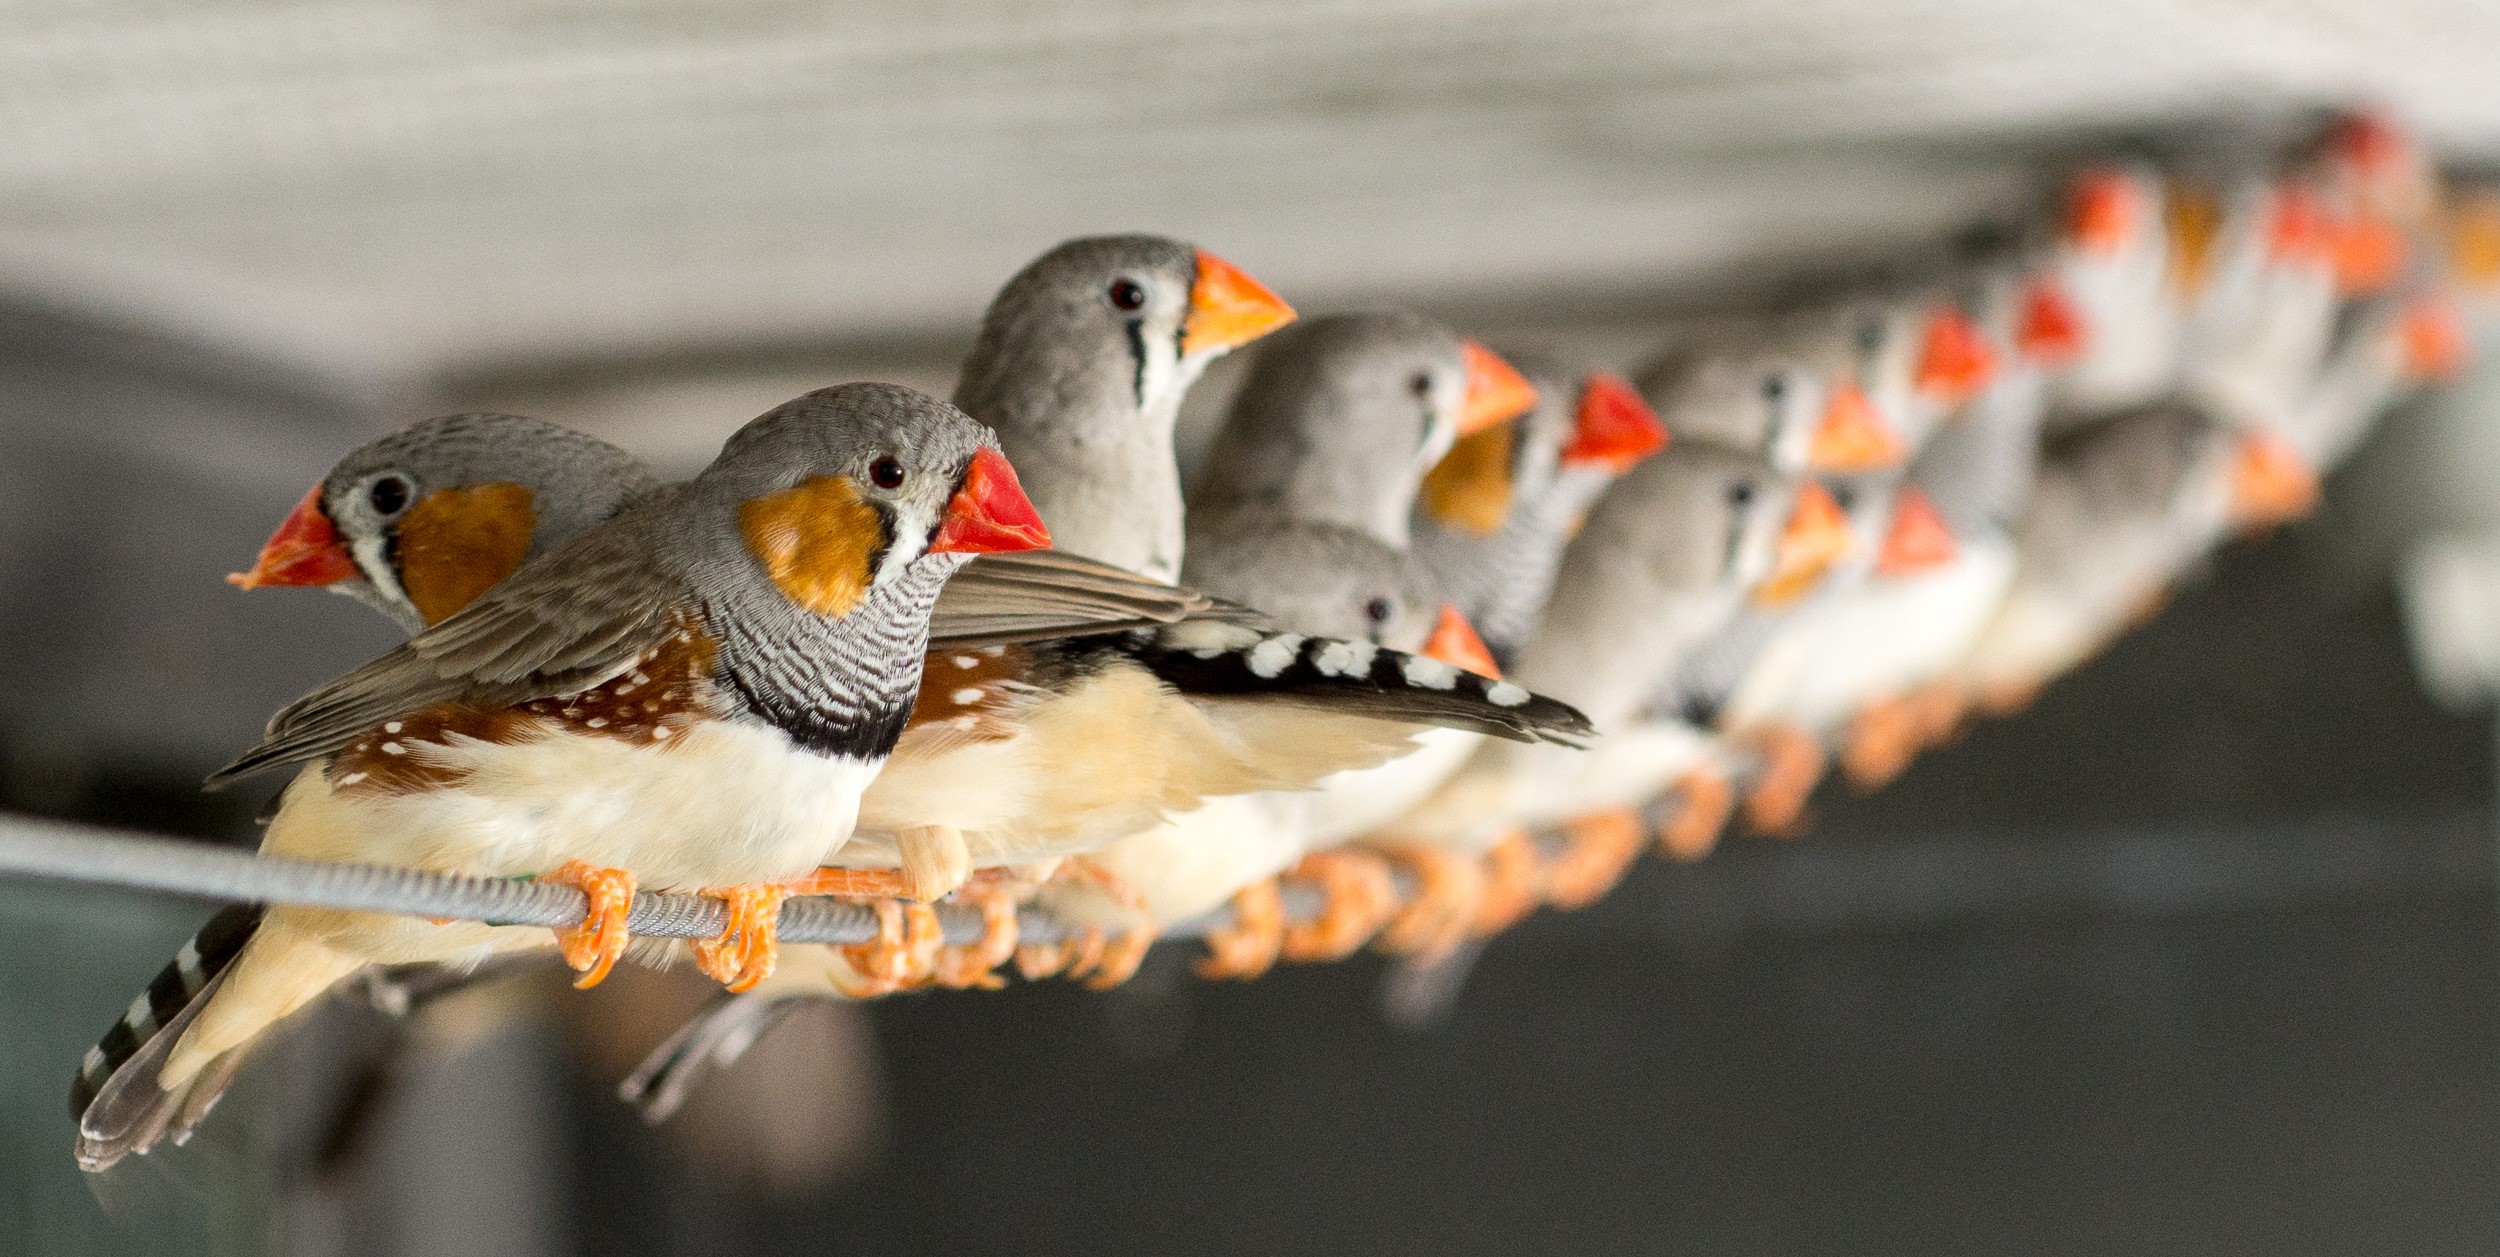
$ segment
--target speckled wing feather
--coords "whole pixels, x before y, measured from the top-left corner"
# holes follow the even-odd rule
[[[379,658],[292,703],[272,717],[262,743],[207,779],[212,789],[246,774],[325,756],[389,719],[441,703],[460,701],[497,708],[580,691],[600,683],[675,631],[681,583],[654,564],[644,521],[652,518],[648,503],[524,567],[460,613]]]
[[[957,648],[1149,627],[1190,619],[1253,620],[1252,612],[1200,592],[1140,576],[1118,567],[1063,552],[1047,550],[980,556],[955,575],[942,593],[931,620],[931,649]]]

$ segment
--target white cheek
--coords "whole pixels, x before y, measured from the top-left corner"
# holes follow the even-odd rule
[[[388,542],[383,536],[376,534],[360,538],[351,547],[351,554],[356,564],[367,579],[384,598],[396,605],[413,608],[388,560]]]

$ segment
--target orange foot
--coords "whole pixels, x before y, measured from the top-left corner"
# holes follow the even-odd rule
[[[536,879],[543,882],[573,886],[588,898],[588,906],[583,922],[554,932],[565,962],[583,975],[574,983],[578,989],[590,989],[605,979],[631,940],[625,922],[636,887],[636,877],[629,871],[595,866],[576,859],[565,863]]]
[[[1005,983],[994,971],[1016,954],[1018,934],[1018,895],[1007,888],[967,886],[955,893],[955,901],[977,908],[982,916],[983,936],[971,944],[941,946],[934,959],[929,977],[933,984],[953,989],[1000,989]]]
[[[932,972],[944,933],[933,909],[928,904],[893,898],[878,898],[867,904],[878,916],[878,936],[860,943],[838,945],[836,950],[856,977],[839,985],[843,993],[858,999],[887,994],[917,985]]]
[[[1958,739],[1964,730],[1971,710],[1970,696],[1967,688],[1954,680],[1938,680],[1913,691],[1908,699],[1922,747],[1934,747],[1946,745]]]
[[[772,974],[778,959],[777,925],[781,905],[791,892],[785,884],[759,883],[707,889],[703,895],[721,900],[728,906],[727,923],[718,938],[693,942],[692,950],[697,968],[736,994],[751,990]]]
[[[1994,718],[2001,718],[2018,714],[2032,705],[2046,688],[2046,681],[2036,679],[1995,682],[1984,687],[1974,696],[1974,705],[1980,714]]]
[[[1089,990],[1107,990],[1123,984],[1133,977],[1159,933],[1151,928],[1124,932],[1107,940],[1080,964],[1071,964],[1064,975],[1072,980],[1081,980]]]
[[[1285,919],[1276,879],[1266,878],[1243,888],[1230,897],[1231,921],[1208,932],[1202,938],[1210,953],[1197,962],[1193,969],[1203,980],[1254,979],[1266,973],[1279,958],[1285,930]]]
[[[1089,969],[1099,965],[1105,944],[1102,931],[1097,927],[1089,925],[1054,942],[1023,942],[1017,947],[1014,958],[1018,973],[1027,980],[1036,980],[1064,973],[1081,966]]]
[[[1748,827],[1761,836],[1792,838],[1803,831],[1806,803],[1825,770],[1825,751],[1813,735],[1793,726],[1778,725],[1757,730],[1749,739],[1762,756],[1764,772],[1744,806]]]
[[[1288,924],[1281,949],[1283,958],[1297,962],[1332,961],[1349,956],[1391,919],[1398,905],[1395,884],[1388,864],[1376,856],[1348,850],[1331,850],[1306,854],[1286,876],[1291,880],[1315,883],[1325,896],[1321,913],[1313,921]]]
[[[1546,901],[1563,910],[1574,910],[1595,902],[1619,883],[1643,846],[1643,826],[1640,815],[1632,809],[1618,809],[1577,817],[1565,827],[1569,844],[1546,869]]]
[[[1482,894],[1467,932],[1471,938],[1489,937],[1516,924],[1544,900],[1544,863],[1531,837],[1525,831],[1513,829],[1503,834],[1482,858]]]
[[[1421,963],[1437,962],[1464,941],[1485,896],[1486,871],[1478,860],[1447,850],[1418,845],[1403,845],[1387,849],[1385,853],[1417,878],[1418,892],[1392,917],[1377,939],[1376,946],[1387,953],[1413,956]]]
[[[1925,723],[1910,698],[1879,699],[1866,705],[1852,721],[1841,763],[1848,780],[1860,792],[1871,792],[1891,782],[1905,770],[1925,744]]]
[[[1674,860],[1691,861],[1704,857],[1713,849],[1735,807],[1734,787],[1725,774],[1712,767],[1698,767],[1685,774],[1673,787],[1673,817],[1661,826],[1658,836],[1662,852]]]

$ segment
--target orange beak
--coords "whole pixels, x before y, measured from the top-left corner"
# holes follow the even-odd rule
[[[1295,320],[1296,311],[1265,287],[1232,264],[1203,249],[1196,252],[1196,270],[1181,342],[1181,354],[1186,357],[1204,352],[1220,352],[1243,345]]]
[[[1453,605],[1443,604],[1433,632],[1421,652],[1424,656],[1497,681],[1501,674],[1487,647],[1467,619]]]
[[[2399,331],[2402,341],[2405,373],[2412,379],[2430,381],[2455,380],[2470,363],[2471,350],[2461,316],[2453,303],[2439,297],[2424,297],[2411,303],[2401,317]]]
[[[2375,293],[2391,285],[2403,270],[2407,256],[2407,243],[2401,232],[2383,216],[2363,213],[2334,227],[2330,247],[2339,293],[2348,297]]]
[[[2048,279],[2037,279],[2028,284],[2021,295],[2019,316],[2015,336],[2016,347],[2029,361],[2044,366],[2058,366],[2072,361],[2082,353],[2088,333],[2085,318],[2059,285]]]
[[[1461,344],[1466,384],[1458,435],[1465,437],[1524,414],[1536,404],[1536,390],[1512,365],[1473,339]]]
[[[1619,474],[1667,446],[1669,436],[1659,419],[1631,385],[1611,373],[1595,372],[1585,378],[1572,439],[1559,455],[1563,465],[1604,465]]]
[[[1930,499],[1915,487],[1904,484],[1896,491],[1890,523],[1875,565],[1876,573],[1890,578],[1907,576],[1953,561],[1959,548],[1944,518]]]
[[[2411,144],[2406,133],[2387,117],[2377,113],[2355,113],[2340,119],[2331,131],[2330,144],[2337,156],[2365,174],[2386,172],[2404,159]]]
[[[1906,442],[1855,383],[1845,382],[1833,393],[1809,443],[1807,463],[1810,470],[1838,474],[1855,474],[1897,466],[1907,455]]]
[[[1023,491],[1010,462],[997,450],[984,448],[973,455],[962,484],[948,504],[940,526],[927,549],[927,553],[989,554],[1041,549],[1051,545],[1050,535],[1038,512]]]
[[[267,587],[306,587],[325,586],[358,576],[360,572],[339,534],[319,503],[321,486],[316,484],[289,514],[261,550],[251,571],[227,575],[226,582],[246,590]]]
[[[2326,214],[2313,195],[2298,186],[2285,185],[2277,187],[2268,234],[2269,257],[2277,263],[2299,265],[2321,260],[2332,261],[2335,250],[2332,230]]]
[[[2304,457],[2280,437],[2270,433],[2254,432],[2242,437],[2235,452],[2230,484],[2232,516],[2242,527],[2260,527],[2287,522],[2307,514],[2319,496],[2319,479]]]
[[[1983,389],[1995,373],[1997,355],[1978,328],[1959,310],[1949,305],[1940,305],[1932,311],[1927,321],[1916,383],[1922,393],[1952,404],[1964,403]]]
[[[2070,189],[2064,230],[2068,241],[2085,252],[2112,253],[2123,247],[2136,228],[2141,195],[2132,178],[2116,170],[2096,170],[2079,175]]]
[[[1760,605],[1775,607],[1788,604],[1812,589],[1833,565],[1848,555],[1853,543],[1849,520],[1832,495],[1821,484],[1809,481],[1800,488],[1795,505],[1778,544],[1773,570],[1754,588],[1753,599]]]

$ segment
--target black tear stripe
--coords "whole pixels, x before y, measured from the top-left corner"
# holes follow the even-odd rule
[[[1469,730],[1512,740],[1583,744],[1595,735],[1585,716],[1569,705],[1458,669],[1447,689],[1409,681],[1405,666],[1416,656],[1376,646],[1368,668],[1360,673],[1330,672],[1320,667],[1319,659],[1333,648],[1364,649],[1363,644],[1289,634],[1261,633],[1218,648],[1185,638],[1186,646],[1169,640],[1176,630],[1152,629],[1087,640],[1134,661],[1185,695],[1291,701],[1348,715]],[[1292,656],[1270,676],[1253,669],[1252,656],[1262,645],[1292,638]],[[1504,697],[1519,696],[1519,702],[1495,702],[1497,685]]]
[[[148,984],[142,996],[104,1036],[87,1057],[73,1082],[69,1099],[73,1120],[82,1118],[105,1083],[186,1008],[212,980],[230,966],[260,926],[266,908],[256,905],[235,905],[217,912]]]
[[[1125,331],[1133,359],[1133,392],[1138,406],[1142,409],[1146,406],[1147,353],[1142,328],[1142,320],[1130,319],[1125,322]]]

